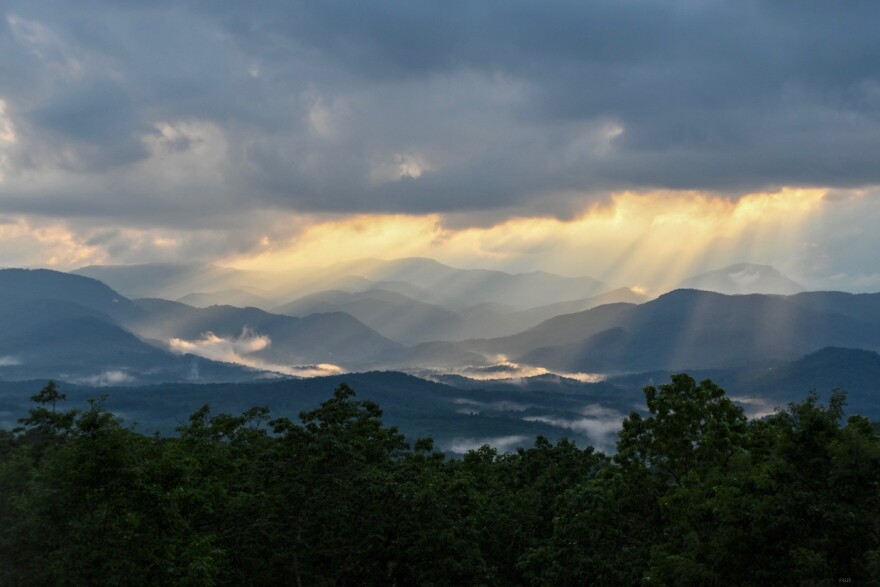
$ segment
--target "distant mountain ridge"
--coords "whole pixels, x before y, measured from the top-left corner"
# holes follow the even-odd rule
[[[362,259],[326,267],[274,273],[240,270],[197,263],[185,264],[151,264],[127,266],[90,266],[77,269],[73,273],[98,279],[130,297],[156,297],[166,299],[180,299],[197,293],[202,296],[220,296],[223,292],[242,290],[269,300],[276,306],[319,291],[337,289],[352,292],[368,290],[387,290],[403,294],[424,303],[439,304],[458,311],[481,303],[501,303],[521,309],[558,302],[582,299],[596,295],[608,288],[592,277],[565,277],[544,272],[516,273],[479,269],[458,269],[427,258],[405,258],[392,260]]]
[[[839,292],[803,292],[788,296],[779,294],[724,294],[691,289],[676,290],[653,300],[626,287],[574,300],[555,301],[522,310],[502,299],[479,300],[541,280],[541,286],[520,294],[519,303],[555,285],[557,297],[596,286],[595,280],[538,273],[523,274],[455,269],[430,260],[416,258],[393,261],[368,261],[356,276],[352,266],[340,266],[315,276],[311,285],[344,281],[362,289],[316,291],[279,307],[298,316],[282,315],[251,307],[216,305],[200,308],[161,299],[131,300],[96,279],[46,270],[0,270],[0,379],[44,372],[78,377],[135,378],[185,380],[196,363],[217,374],[227,368],[232,379],[260,376],[258,372],[274,371],[294,375],[379,368],[456,373],[476,377],[528,377],[548,372],[582,378],[582,373],[616,374],[659,370],[744,369],[789,362],[827,347],[880,351],[880,294],[850,294]],[[399,291],[373,287],[377,282],[417,292],[432,291],[458,299],[461,305],[455,309],[414,299]],[[145,280],[151,270],[167,276],[182,269],[151,265],[128,274]],[[251,289],[217,290],[247,296]]]
[[[405,281],[430,290],[458,302],[458,307],[466,307],[485,302],[499,302],[521,309],[558,301],[574,300],[593,296],[607,289],[603,283],[591,277],[565,277],[541,271],[513,274],[495,270],[477,269],[457,269],[428,258],[413,257],[388,261],[367,259],[356,260],[334,266],[331,270],[362,276],[375,281]]]
[[[177,381],[195,378],[209,382],[219,376],[234,382],[259,377],[259,372],[323,363],[342,364],[347,367],[367,364],[383,353],[398,350],[402,346],[385,338],[350,316],[339,312],[296,318],[270,314],[259,309],[218,306],[202,309],[164,300],[132,301],[95,279],[47,270],[14,270],[0,270],[0,379],[39,376],[84,381],[130,382],[163,380]],[[174,337],[181,339],[176,345],[171,342]]]
[[[357,292],[330,290],[308,295],[273,309],[278,313],[294,316],[304,316],[310,313],[340,311],[350,314],[377,331],[394,340],[407,344],[415,344],[432,341],[458,341],[478,337],[493,337],[509,335],[520,332],[554,316],[583,310],[610,303],[623,301],[642,303],[650,298],[625,287],[589,298],[546,305],[519,311],[498,304],[482,303],[456,312],[440,305],[423,303],[398,293],[384,290],[368,290]]]
[[[693,276],[679,283],[675,289],[697,289],[733,295],[738,294],[756,294],[754,293],[789,295],[805,291],[807,288],[784,275],[771,266],[748,263],[739,263],[719,269]]]
[[[213,306],[202,309],[160,299],[142,299],[135,302],[144,312],[143,318],[128,324],[131,329],[145,337],[165,341],[176,338],[196,344],[210,333],[227,341],[229,346],[247,344],[247,338],[267,337],[265,347],[250,349],[240,354],[282,365],[292,366],[322,363],[340,364],[349,368],[368,364],[382,354],[400,349],[401,345],[380,335],[350,315],[340,312],[313,314],[300,318],[272,314],[256,308],[239,308],[231,306]]]
[[[89,382],[97,385],[126,383],[138,381],[171,381],[188,379],[195,368],[206,382],[219,379],[232,381],[251,380],[258,376],[252,370],[167,351],[151,345],[124,328],[120,322],[142,319],[141,310],[132,302],[98,281],[85,277],[47,270],[13,270],[0,270],[0,379],[19,379],[37,377]]]
[[[807,299],[755,294],[734,296],[695,290],[676,290],[644,304],[610,304],[582,312],[553,318],[515,336],[460,342],[457,348],[488,357],[502,355],[524,364],[540,366],[556,372],[618,372],[660,369],[689,369],[754,364],[772,360],[787,361],[828,346],[841,346],[880,351],[880,329],[873,321],[880,298],[868,298],[848,315],[832,311],[819,311],[800,305]]]
[[[880,395],[877,384],[880,379],[880,354],[870,350],[839,347],[825,347],[792,361],[742,367],[734,369],[710,370],[694,370],[691,374],[697,379],[709,378],[723,387],[733,399],[745,402],[748,411],[766,414],[772,413],[774,407],[782,407],[789,402],[802,401],[810,391],[815,391],[826,400],[833,390],[838,389],[847,392],[847,414],[859,413],[880,422]],[[610,378],[608,384],[625,389],[638,390],[644,386],[668,379],[672,372],[666,371],[657,371]]]
[[[62,301],[81,305],[101,312],[114,318],[129,319],[140,315],[137,307],[128,299],[98,280],[82,276],[43,269],[2,269],[0,273],[0,294],[5,300],[18,299],[30,301],[41,299]]]
[[[190,293],[176,300],[174,300],[195,307],[204,308],[216,305],[227,305],[239,307],[255,307],[267,310],[275,304],[269,299],[242,289],[231,289],[229,290],[222,290],[208,293],[200,292]]]

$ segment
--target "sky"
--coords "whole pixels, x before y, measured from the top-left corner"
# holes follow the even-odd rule
[[[0,266],[42,266],[66,270],[89,264],[206,261],[239,268],[278,270],[366,257],[428,256],[458,266],[590,275],[614,284],[650,287],[736,262],[768,263],[811,288],[880,291],[880,40],[880,3],[870,1],[784,0],[655,0],[535,1],[375,0],[370,2],[174,0],[4,0],[0,5]]]

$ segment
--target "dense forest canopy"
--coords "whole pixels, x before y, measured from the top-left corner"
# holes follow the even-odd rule
[[[173,437],[143,435],[126,426],[97,399],[86,410],[64,409],[64,395],[52,381],[33,397],[35,404],[16,430],[0,431],[0,585],[451,585],[775,585],[880,584],[880,437],[867,419],[854,415],[843,421],[845,396],[836,392],[825,405],[814,394],[766,418],[749,421],[718,385],[677,374],[668,384],[645,388],[648,414],[625,419],[613,457],[562,439],[554,444],[539,436],[532,447],[503,455],[487,445],[452,461],[434,449],[431,439],[408,441],[394,428],[383,425],[381,409],[342,384],[319,408],[301,413],[299,421],[273,417],[258,406],[240,415],[212,414],[208,406],[194,413]]]

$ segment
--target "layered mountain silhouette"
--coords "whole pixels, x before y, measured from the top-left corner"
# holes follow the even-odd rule
[[[127,323],[132,330],[147,338],[162,341],[177,340],[178,347],[217,356],[226,356],[231,360],[246,361],[250,358],[266,362],[266,366],[298,366],[322,363],[342,364],[346,368],[361,367],[374,361],[382,354],[401,349],[401,345],[380,335],[350,315],[341,312],[317,313],[301,318],[272,314],[256,308],[238,308],[231,306],[213,306],[201,309],[180,303],[157,299],[142,299],[135,302],[143,312],[143,318]]]
[[[605,291],[608,287],[591,277],[565,277],[544,272],[512,273],[478,269],[457,269],[427,258],[406,258],[388,261],[365,259],[319,268],[274,273],[239,270],[204,264],[153,264],[126,266],[90,266],[75,270],[76,274],[98,279],[131,298],[159,298],[177,300],[193,295],[198,297],[182,300],[202,305],[207,301],[233,301],[230,292],[242,291],[259,299],[248,300],[248,304],[268,309],[291,302],[303,296],[326,290],[340,290],[352,293],[370,290],[382,290],[398,293],[424,303],[441,305],[453,310],[460,310],[484,303],[501,303],[520,310],[551,303],[588,298]]]
[[[0,275],[0,290],[3,302],[0,306],[0,379],[15,379],[37,377],[79,381],[98,385],[136,381],[168,381],[192,379],[241,381],[255,379],[254,370],[205,360],[192,355],[172,353],[147,343],[124,328],[120,323],[143,319],[142,311],[135,304],[100,282],[80,276],[45,270],[1,270]]]
[[[343,312],[355,317],[367,325],[394,340],[409,344],[431,340],[457,340],[459,331],[462,327],[462,317],[458,313],[438,305],[419,302],[405,295],[391,291],[378,289],[359,292],[349,292],[338,290],[331,290],[312,294],[276,308],[276,312],[292,316],[305,316],[316,313]]]
[[[229,289],[209,293],[199,292],[188,294],[176,300],[181,303],[200,308],[205,308],[216,305],[227,305],[241,307],[254,307],[264,309],[271,308],[274,304],[269,298],[241,289]]]
[[[88,277],[45,270],[2,270],[0,279],[0,380],[54,377],[87,385],[133,384],[166,381],[247,381],[279,375],[305,376],[342,370],[401,369],[469,389],[600,394],[609,402],[626,385],[624,374],[687,372],[718,374],[741,393],[750,389],[766,396],[807,380],[796,377],[805,373],[821,384],[841,381],[865,388],[873,374],[880,345],[880,294],[850,294],[839,292],[793,292],[801,287],[767,267],[742,264],[693,278],[709,287],[735,289],[735,295],[692,289],[678,289],[652,300],[626,287],[607,291],[597,280],[545,274],[455,269],[428,259],[413,258],[393,261],[363,260],[304,273],[262,274],[195,264],[84,268],[80,273],[102,274],[116,283],[109,285]],[[113,286],[118,283],[134,292],[165,292],[190,304],[152,297],[132,300]],[[579,372],[618,377],[611,387],[585,383]],[[751,287],[776,293],[743,294]],[[509,382],[491,384],[481,380],[509,378]]]
[[[733,369],[706,369],[692,371],[692,375],[699,379],[710,378],[724,388],[732,398],[742,403],[751,414],[771,413],[774,407],[782,407],[788,403],[801,401],[813,390],[826,400],[834,390],[844,390],[847,394],[847,414],[858,413],[869,417],[874,420],[880,420],[880,395],[877,391],[877,382],[880,378],[880,354],[870,350],[838,347],[826,347],[792,361],[741,367]],[[606,383],[611,386],[632,393],[646,385],[655,385],[669,380],[672,371],[654,371],[611,378]]]
[[[212,380],[247,381],[260,375],[256,371],[269,371],[318,363],[340,363],[348,367],[362,366],[384,353],[400,349],[401,344],[388,340],[347,314],[336,312],[297,318],[275,315],[253,308],[218,306],[202,309],[164,300],[139,300],[135,303],[102,283],[86,277],[47,270],[10,270],[0,270],[0,373],[0,378],[47,377],[101,383],[119,383],[141,381]]]
[[[610,304],[579,313],[556,317],[514,336],[460,343],[462,349],[487,356],[503,355],[519,362],[565,372],[612,372],[725,367],[774,361],[789,361],[827,346],[841,346],[875,350],[880,349],[880,330],[874,322],[880,297],[859,298],[860,302],[849,307],[848,313],[804,307],[804,300],[817,301],[817,297],[792,298],[763,295],[727,295],[695,290],[677,290],[644,304]],[[854,294],[840,294],[839,301]]]
[[[140,315],[140,310],[128,299],[98,280],[45,269],[2,269],[0,273],[0,295],[5,302],[20,301],[36,302],[41,300],[63,301],[95,310],[115,319],[131,319]]]
[[[580,299],[596,295],[607,289],[603,283],[590,277],[565,277],[540,271],[514,274],[484,269],[457,269],[427,258],[406,258],[389,261],[362,259],[333,266],[327,271],[360,276],[378,282],[406,282],[429,290],[455,308],[465,308],[484,302],[500,302],[518,309],[523,309],[554,302]]]
[[[408,344],[432,341],[456,341],[479,337],[495,337],[509,335],[525,330],[553,316],[580,311],[608,303],[624,301],[638,304],[649,298],[626,288],[621,288],[586,299],[555,303],[519,311],[497,303],[483,303],[457,311],[435,304],[426,304],[399,293],[380,289],[355,292],[332,290],[315,293],[275,308],[274,312],[295,316],[305,316],[312,313],[341,311],[349,314],[391,339]]]

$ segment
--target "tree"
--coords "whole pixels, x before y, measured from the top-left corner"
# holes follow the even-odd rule
[[[639,463],[649,467],[675,484],[692,471],[701,471],[709,467],[726,464],[734,453],[741,450],[747,421],[743,411],[725,396],[724,390],[708,379],[698,385],[694,379],[684,374],[672,375],[672,382],[659,387],[647,386],[644,391],[650,416],[645,418],[634,412],[624,420],[615,460],[619,463],[628,465]]]
[[[844,395],[835,391],[826,407],[815,394],[767,418],[749,423],[740,451],[727,461],[692,472],[668,488],[657,504],[663,518],[663,533],[657,537],[646,574],[658,585],[751,585],[764,584],[825,585],[847,577],[857,584],[876,585],[875,561],[880,545],[880,442],[865,418],[853,417],[842,427]]]
[[[17,430],[23,432],[29,437],[31,442],[36,444],[41,443],[51,442],[65,436],[70,433],[79,410],[74,409],[61,412],[57,411],[57,403],[66,400],[66,395],[60,392],[56,383],[51,380],[39,392],[29,399],[39,405],[30,409],[28,417],[18,420],[23,426]]]

